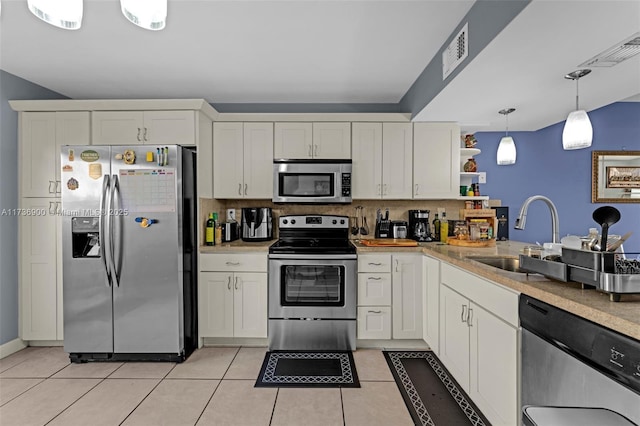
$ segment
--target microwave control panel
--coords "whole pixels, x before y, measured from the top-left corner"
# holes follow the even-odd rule
[[[351,173],[342,173],[342,196],[345,197],[350,197],[351,195]]]

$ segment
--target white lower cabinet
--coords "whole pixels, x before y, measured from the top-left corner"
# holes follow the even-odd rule
[[[200,337],[236,337],[267,338],[267,288],[266,255],[258,255],[202,254],[201,259],[201,271],[199,281],[199,331]],[[239,272],[237,268],[246,268],[249,272]],[[219,271],[206,271],[213,266]],[[263,263],[261,257],[265,257]]]
[[[421,255],[409,254],[365,254],[358,256],[358,339],[409,339],[422,338],[422,270]]]
[[[422,327],[423,333],[423,339],[435,354],[439,356],[439,306],[440,302],[439,298],[440,278],[440,261],[424,255],[423,260],[422,282],[423,286],[422,293],[423,297],[422,301],[423,311],[423,323]]]
[[[439,358],[463,389],[493,425],[518,425],[518,328],[517,309],[518,295],[497,285],[444,263],[441,267],[440,308],[440,333]]]
[[[26,214],[21,216],[19,220],[20,244],[20,316],[21,320],[20,329],[20,338],[25,341],[40,340],[63,340],[62,278],[62,266],[61,252],[58,248],[61,235],[60,199],[50,198],[22,198],[21,207]]]

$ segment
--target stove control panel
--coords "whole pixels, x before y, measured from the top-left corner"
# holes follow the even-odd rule
[[[279,228],[316,228],[339,229],[346,229],[349,225],[347,216],[325,215],[289,215],[285,216],[280,216],[279,221]]]

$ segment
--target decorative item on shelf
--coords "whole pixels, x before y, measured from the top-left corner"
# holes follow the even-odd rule
[[[474,158],[469,158],[463,167],[464,172],[476,172],[477,170],[477,164]]]
[[[515,164],[517,155],[516,148],[514,141],[512,137],[508,135],[508,115],[516,110],[513,108],[508,108],[499,111],[499,113],[505,116],[506,123],[506,127],[505,136],[501,138],[498,148],[497,153],[497,165],[506,165]]]
[[[593,129],[586,111],[579,109],[578,80],[582,77],[587,75],[592,71],[589,69],[580,69],[565,75],[565,79],[576,80],[576,110],[570,113],[565,123],[562,135],[563,150],[569,150],[580,149],[590,147],[592,143],[593,133]]]
[[[477,141],[474,135],[472,134],[467,134],[466,136],[465,134],[464,140],[465,148],[474,148],[477,143]]]

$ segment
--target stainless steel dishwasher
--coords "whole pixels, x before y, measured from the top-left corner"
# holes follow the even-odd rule
[[[632,425],[640,423],[640,342],[528,296],[521,295],[519,309],[522,332],[522,357],[521,398],[523,425]]]

